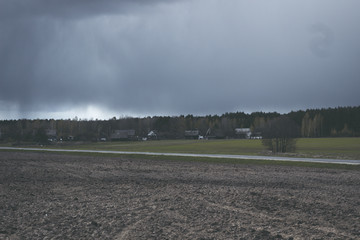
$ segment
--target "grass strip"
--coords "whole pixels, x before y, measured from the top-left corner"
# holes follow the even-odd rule
[[[164,156],[152,155],[130,154],[101,153],[81,152],[53,152],[37,150],[0,150],[0,152],[32,152],[48,154],[76,155],[80,156],[103,157],[107,157],[124,158],[131,159],[154,160],[168,161],[191,162],[198,162],[218,164],[232,164],[255,165],[276,165],[283,166],[302,167],[317,168],[336,169],[340,169],[353,170],[360,171],[360,165],[339,164],[329,163],[310,162],[292,161],[268,160],[241,159],[220,158],[200,157],[176,156]]]

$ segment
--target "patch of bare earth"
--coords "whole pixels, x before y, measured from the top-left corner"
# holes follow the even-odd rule
[[[0,239],[360,239],[360,175],[358,171],[317,169],[293,167],[197,163],[193,162],[155,161],[156,160],[76,156],[35,153],[0,152]]]

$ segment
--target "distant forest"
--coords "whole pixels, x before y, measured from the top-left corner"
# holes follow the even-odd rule
[[[194,131],[203,136],[207,135],[213,138],[237,138],[235,128],[250,128],[252,132],[256,132],[261,135],[261,130],[269,120],[275,119],[281,116],[285,116],[289,118],[297,124],[300,131],[300,137],[360,137],[360,106],[356,107],[344,107],[321,109],[312,109],[304,111],[295,111],[285,114],[280,114],[276,112],[264,113],[266,112],[256,112],[249,114],[242,112],[227,113],[220,115],[195,116],[191,115],[171,116],[158,116],[139,118],[114,118],[107,120],[68,119],[60,120],[48,119],[44,120],[40,119],[31,120],[27,119],[13,120],[0,120],[0,141],[18,142],[22,141],[37,142],[50,141],[88,141],[111,140],[113,132],[120,134],[125,130],[134,133],[130,136],[132,140],[150,137],[149,133],[152,132],[156,139],[181,139],[186,138],[185,132]]]

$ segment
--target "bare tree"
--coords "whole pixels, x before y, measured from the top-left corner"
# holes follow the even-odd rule
[[[265,126],[262,130],[263,141],[262,142],[267,148],[273,152],[282,152],[282,153],[291,151],[295,151],[296,143],[296,138],[299,137],[300,130],[298,126],[294,121],[289,118],[285,116],[281,116],[281,117],[268,121]]]

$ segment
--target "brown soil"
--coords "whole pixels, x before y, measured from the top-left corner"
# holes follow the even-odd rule
[[[280,166],[271,166],[220,164],[201,163],[103,157],[76,156],[39,153],[0,152],[0,239],[360,239],[360,175],[358,171],[318,169]]]

